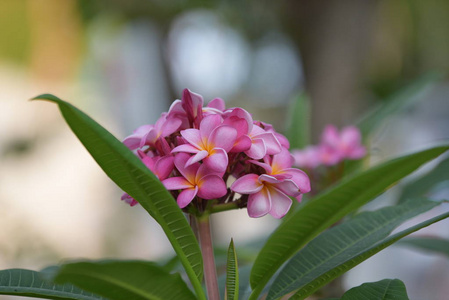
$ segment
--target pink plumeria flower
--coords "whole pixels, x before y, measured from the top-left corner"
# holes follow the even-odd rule
[[[222,174],[213,173],[205,164],[196,163],[186,166],[186,162],[190,159],[189,155],[185,153],[180,153],[176,155],[174,163],[178,171],[181,173],[182,177],[171,177],[166,179],[162,182],[168,190],[182,190],[177,198],[177,202],[180,208],[184,208],[197,196],[204,199],[216,199],[224,196],[227,192],[226,185],[222,178]]]
[[[137,153],[139,157],[142,161],[152,172],[159,180],[164,180],[170,175],[173,170],[174,166],[174,156],[170,155],[162,157],[150,157],[144,152],[138,149]],[[138,202],[128,194],[124,193],[120,199],[127,203],[131,206],[134,206],[138,204]]]
[[[272,155],[281,152],[281,145],[273,133],[269,132],[254,124],[251,115],[245,110],[241,108],[235,108],[224,112],[224,123],[233,126],[237,131],[237,138],[231,152],[243,152],[251,158],[256,159],[261,159],[266,155]]]
[[[300,194],[294,197],[301,202],[302,194],[310,192],[310,181],[306,173],[299,169],[293,168],[292,167],[294,160],[293,156],[290,153],[286,148],[282,148],[281,153],[271,156],[273,157],[267,156],[264,158],[264,162],[254,161],[255,160],[249,161],[260,166],[265,170],[267,174],[279,180],[292,181],[295,185]]]
[[[359,129],[353,126],[349,126],[342,129],[340,133],[338,131],[336,127],[332,125],[327,125],[324,130],[322,135],[321,144],[325,149],[322,151],[328,152],[335,151],[340,158],[340,160],[347,159],[360,159],[366,155],[366,151],[365,147],[361,143],[361,134]]]
[[[317,167],[321,164],[321,149],[317,146],[308,146],[302,150],[292,150],[292,154],[294,158],[294,166],[296,166],[302,168],[313,169]]]
[[[269,132],[273,133],[278,141],[280,142],[281,146],[287,149],[291,148],[290,147],[290,144],[287,138],[283,135],[275,131],[274,127],[271,124],[259,121],[255,122],[255,124],[262,128],[267,132]]]
[[[288,196],[297,197],[301,194],[300,193],[297,186],[290,180],[280,180],[272,176],[264,174],[260,175],[254,174],[247,174],[236,180],[231,186],[232,191],[242,194],[249,194],[247,208],[249,216],[256,218],[269,214],[278,219],[283,217],[291,207],[292,201]]]
[[[172,151],[173,153],[178,152],[185,152],[195,154],[186,161],[186,167],[202,160],[207,167],[217,172],[223,172],[226,170],[228,163],[228,157],[227,153],[233,146],[237,136],[237,131],[232,126],[221,124],[222,120],[220,115],[209,115],[202,119],[199,129],[188,129],[181,131],[181,135],[187,143],[176,147]]]
[[[129,149],[133,150],[139,148],[141,148],[146,145],[156,147],[157,142],[162,138],[166,137],[174,132],[179,128],[181,124],[181,120],[174,118],[167,119],[168,113],[163,113],[154,125],[144,125],[136,129],[133,134],[125,138],[123,142]]]

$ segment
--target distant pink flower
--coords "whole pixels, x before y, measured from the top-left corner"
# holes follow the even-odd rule
[[[290,196],[296,197],[298,201],[300,201],[303,193],[307,193],[311,191],[310,185],[310,181],[307,175],[301,170],[292,167],[294,160],[293,156],[290,153],[286,148],[282,148],[282,151],[278,154],[271,156],[273,157],[268,156],[264,157],[264,162],[254,161],[255,160],[249,161],[260,166],[265,170],[267,174],[279,180],[291,181],[294,183],[299,194],[295,196],[291,195]]]
[[[324,130],[321,140],[321,144],[324,149],[323,151],[329,155],[331,155],[331,152],[335,152],[337,156],[339,156],[340,160],[347,159],[360,159],[366,155],[366,151],[365,147],[361,143],[361,134],[359,129],[353,126],[349,126],[342,129],[340,133],[339,133],[337,128],[333,125],[327,125]]]
[[[194,163],[186,166],[187,161],[190,159],[189,155],[184,153],[180,153],[176,155],[174,163],[178,171],[181,173],[182,177],[171,177],[161,181],[168,190],[182,190],[177,198],[177,202],[180,208],[184,208],[197,196],[204,199],[216,199],[225,195],[226,195],[227,191],[226,185],[222,178],[222,174],[213,173],[205,164]]]
[[[208,168],[218,172],[223,172],[226,170],[228,163],[228,157],[227,153],[233,146],[237,136],[237,130],[230,126],[222,124],[221,117],[220,115],[210,115],[203,118],[199,129],[188,129],[181,131],[181,134],[187,143],[176,147],[172,151],[173,153],[178,152],[185,152],[195,154],[187,160],[186,167],[202,160]]]
[[[260,175],[254,174],[247,174],[235,181],[231,186],[231,190],[241,194],[249,194],[247,209],[250,217],[261,217],[269,213],[271,215],[276,218],[282,218],[287,213],[291,206],[292,201],[288,196],[298,197],[300,193],[297,186],[290,180],[279,180],[272,176],[264,174]]]
[[[321,151],[319,147],[317,146],[309,146],[302,150],[292,150],[292,154],[294,158],[294,166],[301,167],[299,168],[304,168],[313,169],[317,167],[321,164]]]

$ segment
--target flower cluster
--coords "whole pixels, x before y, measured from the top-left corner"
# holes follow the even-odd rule
[[[319,145],[309,146],[302,150],[294,150],[292,151],[295,161],[294,165],[302,168],[313,169],[320,165],[331,166],[336,165],[346,159],[355,160],[362,158],[366,155],[366,149],[361,143],[361,134],[359,129],[353,126],[349,126],[342,129],[340,133],[336,127],[332,125],[327,125],[325,128]]]
[[[177,200],[179,207],[187,211],[191,209],[202,211],[206,207],[235,203],[237,208],[247,207],[249,216],[260,217],[269,214],[276,218],[281,218],[287,213],[292,203],[291,197],[301,200],[302,194],[310,191],[309,177],[302,171],[292,167],[294,160],[288,150],[289,146],[288,140],[282,135],[276,132],[271,125],[253,119],[250,113],[239,107],[226,109],[224,101],[219,98],[213,99],[205,107],[201,96],[185,89],[181,99],[174,102],[167,113],[163,113],[155,125],[144,125],[136,129],[133,134],[127,137],[123,142],[129,149],[134,150],[143,162],[162,182]],[[121,198],[132,206],[138,203],[125,193]],[[228,187],[228,181],[233,183]]]

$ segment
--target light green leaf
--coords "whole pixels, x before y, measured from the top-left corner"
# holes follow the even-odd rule
[[[301,94],[297,96],[295,100],[290,107],[289,112],[289,116],[287,128],[286,135],[290,143],[290,149],[301,149],[310,144],[310,101],[308,97],[305,93],[301,93]]]
[[[385,119],[399,112],[407,106],[412,104],[417,101],[424,98],[424,95],[432,89],[443,77],[441,73],[429,73],[414,81],[393,95],[388,99],[386,99],[384,104],[380,106],[366,115],[359,121],[357,125],[360,129],[364,138],[365,138],[375,129],[380,125],[385,123]]]
[[[5,295],[22,296],[40,298],[62,300],[70,299],[83,300],[105,300],[107,299],[102,297],[81,289],[71,284],[59,285],[55,284],[49,280],[45,280],[40,273],[35,271],[22,269],[9,269],[0,271],[0,294]]]
[[[400,241],[397,245],[406,246],[411,246],[419,250],[441,254],[445,255],[449,257],[449,240],[441,238],[433,237],[410,237]]]
[[[227,273],[226,282],[226,300],[239,300],[239,275],[237,257],[234,246],[233,240],[231,239],[227,255],[227,260],[226,275]]]
[[[438,202],[419,199],[413,199],[400,205],[383,208],[377,211],[360,213],[352,219],[326,231],[310,242],[291,259],[286,264],[274,281],[267,296],[267,300],[275,299],[293,291],[300,289],[307,290],[301,292],[301,296],[306,296],[323,286],[341,272],[342,268],[346,269],[345,264],[349,261],[361,255],[386,239],[393,230],[405,221],[438,205]],[[365,260],[372,255],[366,255]]]
[[[427,196],[426,194],[432,190],[435,186],[445,181],[449,181],[449,158],[447,158],[442,161],[433,169],[422,176],[410,182],[403,188],[401,196],[399,198],[399,202],[402,202],[412,197]]]
[[[252,270],[250,280],[253,291],[251,299],[255,299],[269,280],[280,266],[296,252],[321,232],[349,213],[357,209],[377,196],[393,185],[399,180],[411,173],[425,163],[445,152],[449,147],[437,147],[391,160],[360,173],[347,178],[337,185],[300,206],[299,210],[279,226],[275,232],[271,235],[257,257]]]
[[[397,279],[385,279],[380,281],[376,282],[365,283],[357,287],[352,288],[345,293],[341,299],[342,300],[405,300],[409,300],[407,293],[406,288],[404,284],[401,280]]]
[[[290,299],[304,299],[304,295],[308,295],[312,293],[315,289],[315,284],[321,281],[326,283],[340,276],[355,266],[382,250],[391,245],[402,238],[418,230],[449,217],[449,212],[447,212],[431,219],[425,221],[421,223],[402,231],[396,234],[390,236],[381,242],[375,245],[359,255],[354,257],[338,267],[328,272],[315,280],[308,285],[304,287],[295,294],[296,295]]]
[[[101,261],[99,262],[81,262],[64,264],[59,269],[54,279],[55,283],[71,283],[81,288],[114,300],[164,300],[168,299],[185,300],[195,300],[196,298],[187,286],[178,273],[172,274],[168,273],[161,267],[154,263],[139,261]]]
[[[103,170],[118,186],[138,201],[161,226],[183,265],[197,294],[202,300],[205,296],[200,283],[203,273],[202,258],[198,243],[186,219],[171,195],[157,178],[133,153],[110,133],[88,116],[70,104],[52,95],[45,94],[34,98],[50,101],[56,103],[69,126]]]

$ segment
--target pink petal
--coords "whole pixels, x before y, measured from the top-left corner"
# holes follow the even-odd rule
[[[235,181],[233,183],[230,188],[235,192],[242,194],[253,194],[258,192],[263,188],[263,184],[260,183],[258,179],[260,175],[254,174],[248,174],[239,178]]]
[[[280,153],[273,156],[272,164],[271,165],[273,169],[273,173],[279,173],[284,169],[291,168],[293,164],[294,160],[293,156],[290,153],[286,148],[282,148],[281,152]]]
[[[271,198],[271,209],[269,212],[273,217],[279,219],[285,216],[285,215],[291,207],[292,203],[291,199],[286,195],[280,191],[275,188],[270,188],[269,191]]]
[[[296,184],[295,182],[294,182],[290,179],[285,179],[280,182],[275,184],[270,185],[273,186],[275,188],[279,190],[283,193],[289,196],[294,197],[295,197],[302,193],[301,192],[299,188]]]
[[[164,186],[167,190],[177,190],[193,188],[192,184],[183,177],[171,177],[162,181],[162,182]]]
[[[271,155],[280,153],[282,149],[282,147],[280,143],[273,133],[269,132],[264,132],[253,137],[255,137],[260,138],[264,140],[267,149],[265,153]]]
[[[198,196],[204,199],[216,199],[224,196],[227,192],[227,188],[225,183],[222,178],[216,175],[206,175],[205,177],[201,178],[199,182],[198,183]]]
[[[223,99],[219,98],[216,98],[212,100],[207,104],[207,107],[214,108],[220,111],[224,111],[225,109],[225,103]]]
[[[190,159],[190,155],[180,152],[182,153],[177,154],[175,157],[174,163],[177,169],[181,174],[184,178],[186,178],[189,182],[194,183],[196,174],[200,165],[201,164],[193,164],[189,166],[186,167],[186,162]]]
[[[246,153],[250,158],[257,159],[262,159],[266,154],[266,147],[265,143],[262,139],[254,138],[252,140],[252,144],[249,150],[245,151],[245,155]]]
[[[257,165],[263,168],[267,173],[267,174],[271,174],[272,173],[272,169],[270,165],[269,164],[260,162],[256,160],[249,160],[249,162]]]
[[[230,151],[231,152],[243,152],[249,150],[252,144],[251,138],[250,137],[246,135],[242,135],[236,140],[233,147]]]
[[[155,173],[161,181],[167,178],[173,170],[174,166],[174,158],[172,155],[168,155],[160,158],[156,161],[155,166],[154,164]]]
[[[131,150],[133,150],[139,148],[141,144],[142,140],[153,127],[153,125],[143,125],[134,130],[133,134],[127,137],[123,140],[123,143]]]
[[[209,168],[215,171],[216,172],[222,172],[226,170],[227,169],[228,161],[228,156],[225,150],[224,150],[220,148],[215,148],[210,152],[208,157],[206,157],[203,161],[207,166]]]
[[[364,146],[358,146],[349,153],[347,155],[348,158],[354,160],[362,158],[366,155],[366,150]]]
[[[137,201],[128,194],[126,193],[125,193],[121,196],[121,200],[124,201],[132,207],[133,206],[137,205],[138,203]]]
[[[333,147],[337,147],[339,143],[339,138],[338,129],[333,125],[327,125],[324,130],[322,135],[321,140],[322,143]]]
[[[183,144],[176,147],[171,151],[172,153],[179,152],[194,153],[198,153],[200,150],[194,146],[189,144]]]
[[[209,156],[209,153],[205,150],[201,150],[203,151],[200,151],[191,157],[189,159],[186,163],[186,167],[187,167],[193,164],[202,160],[208,156]]]
[[[241,108],[233,108],[225,112],[224,116],[225,120],[224,123],[228,125],[230,125],[237,129],[239,133],[239,137],[242,134],[247,134],[247,135],[251,133],[253,128],[253,120],[250,114],[245,110]],[[239,124],[235,124],[238,120]]]
[[[166,122],[164,124],[161,129],[161,136],[164,137],[171,135],[173,133],[178,130],[182,123],[182,121],[181,119],[172,117],[173,118],[167,118]]]
[[[222,119],[220,115],[214,114],[212,115],[207,116],[201,121],[200,128],[200,134],[202,141],[207,140],[214,129],[221,125],[222,121]]]
[[[265,188],[260,191],[256,193],[249,196],[247,208],[249,216],[255,218],[261,217],[265,215],[269,212],[271,211],[272,207],[270,196],[267,189]]]
[[[274,184],[282,182],[283,181],[276,178],[276,177],[265,174],[261,174],[258,179],[260,183],[266,182],[270,184]]]
[[[195,197],[196,196],[198,191],[198,187],[196,186],[193,188],[191,188],[183,190],[178,196],[177,198],[177,202],[179,207],[182,208],[186,207]]]
[[[182,136],[186,141],[194,146],[199,149],[201,149],[203,144],[202,141],[200,133],[201,132],[197,129],[187,129],[180,132]]]
[[[294,168],[291,168],[283,170],[283,173],[291,175],[291,180],[298,186],[301,193],[306,193],[310,192],[311,188],[310,184],[310,180],[306,173],[301,170]]]
[[[216,127],[211,133],[209,137],[209,142],[213,144],[215,148],[222,148],[224,151],[229,152],[234,145],[235,142],[237,137],[237,130],[230,126],[226,125],[223,125]]]

